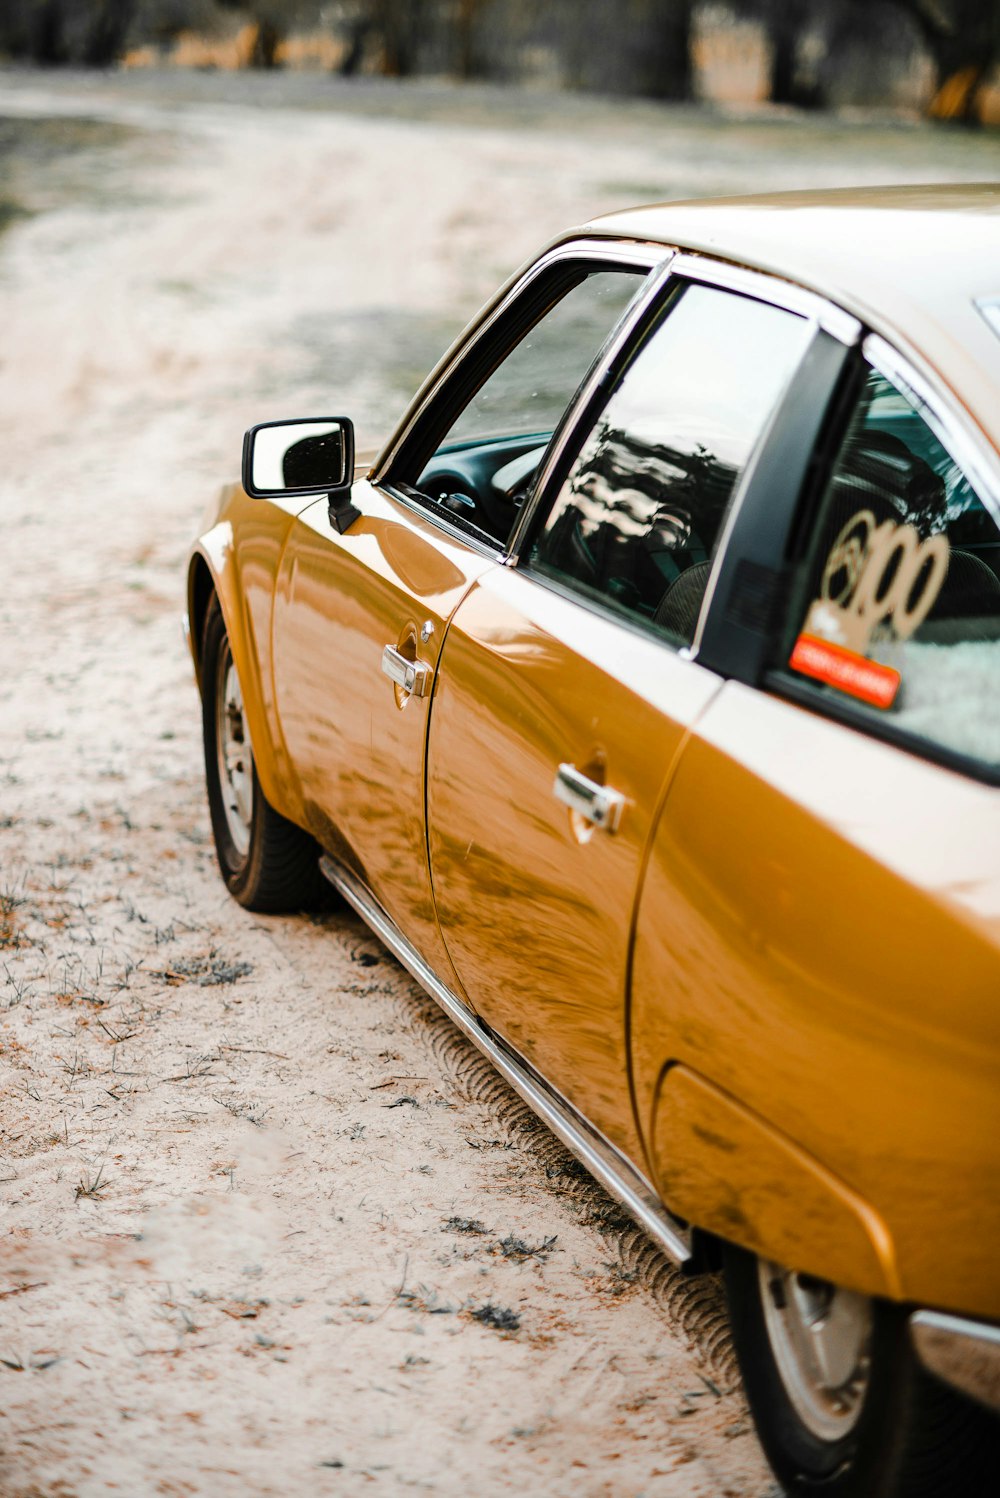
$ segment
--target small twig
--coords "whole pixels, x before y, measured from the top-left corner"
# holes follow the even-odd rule
[[[121,1035],[116,1032],[104,1022],[98,1019],[98,1024],[113,1041],[116,1045],[133,1038],[138,1032],[134,1031]]]
[[[269,1050],[229,1045],[223,1045],[218,1048],[222,1051],[228,1051],[249,1054],[255,1054],[289,1060],[289,1056]]]
[[[404,1262],[403,1271],[400,1283],[392,1298],[386,1305],[380,1313],[373,1318],[374,1323],[380,1320],[393,1305],[397,1303],[404,1291],[408,1269],[408,1253],[404,1258]]]

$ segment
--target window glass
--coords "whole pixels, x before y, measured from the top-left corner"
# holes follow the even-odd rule
[[[417,478],[416,487],[424,496],[497,542],[505,541],[529,492],[547,444],[599,351],[646,278],[646,271],[628,268],[610,270],[597,268],[586,272],[556,301],[494,368],[440,440]]]
[[[570,290],[528,333],[484,383],[456,421],[440,445],[541,431],[550,435],[608,334],[618,321],[644,278],[641,272],[625,270],[595,271]]]
[[[755,445],[811,336],[811,326],[802,318],[763,303],[711,288],[690,284],[637,352],[584,444],[530,553],[529,566],[686,645],[692,640],[728,504]]]
[[[948,749],[1000,768],[1000,532],[990,511],[911,401],[884,376],[871,370],[817,515],[812,542],[804,563],[787,662],[791,671],[815,684],[818,690]]]

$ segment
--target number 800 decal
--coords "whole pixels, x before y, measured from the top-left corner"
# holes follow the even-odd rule
[[[950,549],[947,538],[939,533],[921,540],[914,526],[885,521],[877,525],[872,510],[858,511],[842,529],[826,557],[819,596],[813,601],[789,662],[791,667],[882,708],[892,705],[900,684],[899,671],[865,658],[876,631],[891,630],[891,638],[907,640],[929,614],[947,576]]]

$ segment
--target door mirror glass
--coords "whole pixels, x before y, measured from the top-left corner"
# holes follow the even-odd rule
[[[353,478],[354,458],[354,427],[349,419],[339,417],[266,423],[251,428],[245,436],[243,458],[243,487],[249,496],[258,497],[333,492],[349,486]]]

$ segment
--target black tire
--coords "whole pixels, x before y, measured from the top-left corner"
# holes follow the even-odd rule
[[[760,1264],[753,1254],[726,1244],[724,1264],[734,1343],[752,1413],[765,1454],[789,1498],[986,1498],[1000,1492],[1000,1421],[924,1372],[911,1349],[906,1308],[876,1301],[870,1302],[871,1318],[866,1370],[855,1423],[841,1438],[820,1439],[792,1403],[765,1312]]]
[[[326,883],[318,868],[320,851],[313,837],[285,818],[268,803],[261,789],[248,737],[242,729],[245,746],[245,763],[241,768],[244,804],[241,811],[235,804],[231,777],[224,786],[221,765],[220,720],[227,707],[221,700],[225,681],[235,679],[227,632],[217,598],[213,597],[207,612],[202,641],[202,719],[207,792],[215,846],[220,870],[229,891],[244,908],[261,913],[276,913],[315,908],[325,902]]]

